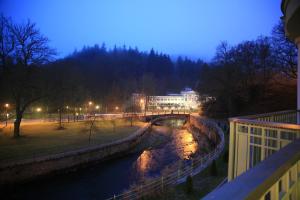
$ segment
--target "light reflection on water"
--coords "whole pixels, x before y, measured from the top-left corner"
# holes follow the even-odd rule
[[[184,125],[184,120],[174,119],[176,120],[165,120],[162,124],[172,127],[172,132],[170,139],[170,141],[165,144],[160,148],[148,150],[144,150],[138,158],[134,164],[133,169],[133,175],[134,173],[137,175],[137,179],[142,179],[146,177],[154,177],[161,174],[162,170],[166,167],[168,167],[173,164],[180,160],[188,160],[194,154],[195,154],[198,148],[198,143],[194,139],[192,134],[185,129],[179,129]]]
[[[166,120],[162,123],[164,126],[156,127],[156,130],[163,132],[162,135],[169,135],[169,139],[167,143],[163,143],[160,148],[154,149],[146,150],[141,153],[137,153],[129,155],[113,160],[98,164],[92,167],[80,169],[74,173],[64,174],[64,176],[54,176],[47,179],[27,184],[21,187],[18,187],[17,191],[6,193],[15,198],[7,198],[10,199],[39,199],[43,196],[43,199],[55,199],[59,200],[70,199],[105,199],[122,192],[127,189],[133,184],[137,184],[145,178],[155,177],[175,168],[178,161],[184,159],[188,162],[193,153],[195,153],[198,147],[197,143],[193,139],[192,134],[183,129],[179,129],[184,125],[184,120]],[[173,131],[172,134],[165,130]],[[171,129],[164,127],[166,126],[172,127]],[[157,134],[155,131],[150,134]]]
[[[192,134],[186,130],[178,130],[176,134],[173,135],[176,135],[173,140],[173,142],[177,151],[177,153],[181,159],[189,159],[191,155],[195,154],[198,148],[198,144],[194,139]]]

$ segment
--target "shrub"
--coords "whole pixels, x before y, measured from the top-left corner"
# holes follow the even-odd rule
[[[193,185],[193,181],[191,176],[188,176],[186,179],[185,187],[186,191],[187,194],[191,194],[193,191],[194,190]]]
[[[218,174],[217,165],[215,160],[214,160],[211,166],[211,175],[213,176],[217,176]]]
[[[227,149],[224,153],[223,158],[224,163],[228,163],[229,155],[229,153]]]

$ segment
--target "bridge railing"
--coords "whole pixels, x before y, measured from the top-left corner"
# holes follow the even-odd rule
[[[148,182],[142,183],[137,186],[133,187],[129,189],[125,192],[107,199],[108,200],[122,199],[123,200],[131,200],[140,199],[141,197],[149,195],[158,192],[162,192],[168,187],[172,185],[176,185],[186,181],[187,176],[193,176],[199,173],[212,163],[220,155],[224,148],[225,144],[224,136],[223,131],[212,121],[207,124],[209,124],[211,130],[214,130],[220,139],[215,149],[205,155],[201,155],[197,157],[190,160],[190,162],[184,162],[180,161],[176,165],[177,169],[169,173],[156,178],[152,179]],[[199,123],[204,122],[199,119]]]

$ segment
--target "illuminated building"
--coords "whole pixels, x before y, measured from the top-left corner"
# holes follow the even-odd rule
[[[140,106],[143,111],[147,106],[147,110],[197,110],[201,104],[200,102],[200,98],[197,92],[194,91],[190,88],[185,88],[178,94],[176,94],[170,93],[164,96],[147,96],[147,99],[145,95],[138,93],[134,93],[132,96],[133,101],[135,105]]]

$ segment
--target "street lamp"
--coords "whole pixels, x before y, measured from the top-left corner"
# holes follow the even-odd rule
[[[99,105],[96,105],[95,109],[96,108],[97,111],[100,107]]]
[[[67,112],[68,122],[68,124],[70,120],[69,113],[69,106],[66,106]]]
[[[77,122],[78,120],[79,113],[77,112],[75,113],[76,119]],[[74,121],[75,123],[75,118]]]
[[[8,119],[9,115],[8,112],[9,104],[7,103],[4,105],[5,109],[6,117],[6,121],[5,125],[7,128]]]
[[[118,105],[117,107],[116,105],[115,110],[118,111],[119,109]]]
[[[38,113],[42,111],[42,108],[38,107],[36,110]]]
[[[90,106],[94,103],[91,101],[88,102],[89,106]]]

